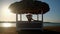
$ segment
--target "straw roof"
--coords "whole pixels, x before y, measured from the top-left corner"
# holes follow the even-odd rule
[[[9,7],[9,10],[10,8],[12,12],[16,14],[16,13],[21,14],[29,13],[36,14],[41,14],[41,11],[43,11],[43,15],[44,14],[50,10],[48,9],[50,9],[48,4],[44,2],[38,1],[34,1],[30,2],[26,1],[19,1],[21,2],[16,2],[11,4]]]

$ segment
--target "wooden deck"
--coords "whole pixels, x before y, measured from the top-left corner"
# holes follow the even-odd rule
[[[12,27],[6,28],[0,27],[0,34],[18,34],[16,31],[16,27]],[[60,32],[60,26],[56,27],[58,26],[47,26],[49,27],[44,27],[44,30],[51,31],[53,31]]]

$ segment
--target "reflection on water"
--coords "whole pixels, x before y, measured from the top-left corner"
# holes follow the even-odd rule
[[[0,27],[16,27],[16,23],[0,23]],[[60,26],[60,23],[43,23],[44,28],[46,26]]]
[[[16,23],[0,23],[0,27],[16,27]]]

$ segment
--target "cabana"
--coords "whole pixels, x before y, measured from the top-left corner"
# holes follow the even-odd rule
[[[17,31],[24,30],[43,30],[43,14],[47,13],[49,10],[50,9],[48,4],[44,2],[35,0],[36,1],[30,0],[23,0],[19,2],[12,3],[9,7],[11,10],[11,12],[16,14],[16,25]],[[39,15],[37,14],[41,14],[42,16],[42,20],[40,21],[31,21],[31,23],[28,23],[28,21],[22,21],[21,17],[22,18],[21,14],[26,14],[29,13],[36,14],[37,16],[37,20],[39,20],[39,16],[38,18]],[[18,14],[20,14],[20,20],[19,22],[18,20]]]

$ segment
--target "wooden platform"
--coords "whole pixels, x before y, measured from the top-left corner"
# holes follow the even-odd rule
[[[17,31],[24,30],[42,30],[42,26],[44,24],[40,21],[31,21],[30,23],[27,21],[19,21],[16,23],[16,27]]]
[[[16,31],[16,27],[12,27],[6,28],[0,27],[0,34],[18,34]],[[53,31],[60,32],[60,26],[56,27],[58,26],[47,26],[49,27],[44,27],[44,30],[49,31]]]

